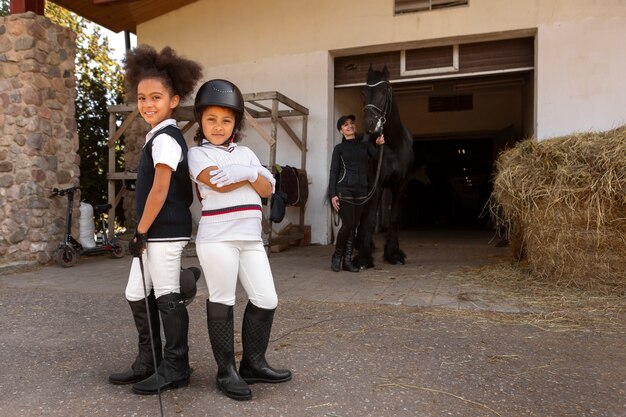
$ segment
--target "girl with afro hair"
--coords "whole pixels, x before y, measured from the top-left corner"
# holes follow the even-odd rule
[[[180,57],[168,46],[158,52],[148,45],[141,45],[127,53],[124,59],[126,92],[136,100],[139,113],[150,126],[141,153],[136,182],[136,205],[138,224],[129,248],[133,258],[125,294],[131,309],[138,333],[138,354],[130,369],[125,372],[109,375],[109,381],[114,384],[133,384],[132,391],[137,394],[149,395],[188,385],[191,374],[188,357],[188,336],[189,318],[180,285],[181,257],[183,249],[191,239],[192,219],[189,208],[193,199],[187,159],[187,144],[172,114],[179,103],[193,92],[195,85],[202,75],[201,66],[196,62]],[[160,322],[162,323],[165,345],[161,342]],[[155,341],[151,347],[150,333]]]

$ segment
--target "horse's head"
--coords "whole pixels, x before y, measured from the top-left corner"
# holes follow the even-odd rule
[[[373,69],[370,64],[367,75],[366,85],[363,89],[362,93],[364,105],[363,116],[363,124],[366,131],[371,134],[375,133],[379,134],[381,133],[388,114],[391,108],[392,98],[392,88],[389,82],[389,72],[386,64],[381,71]]]

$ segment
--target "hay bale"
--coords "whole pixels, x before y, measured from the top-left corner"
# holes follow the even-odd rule
[[[506,231],[514,257],[519,260],[527,260],[534,275],[567,285],[585,288],[605,287],[609,290],[623,291],[626,286],[626,126],[606,132],[574,134],[542,141],[526,140],[501,154],[496,163],[493,191],[490,200],[490,210],[497,224]]]

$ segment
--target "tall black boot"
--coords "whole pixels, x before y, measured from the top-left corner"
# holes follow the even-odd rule
[[[346,243],[344,256],[343,261],[343,270],[354,272],[359,272],[360,270],[358,267],[354,266],[352,262],[353,242],[353,238],[349,238]]]
[[[156,300],[161,317],[165,338],[165,345],[163,353],[163,360],[154,374],[148,378],[133,385],[133,393],[144,395],[156,394],[161,391],[187,386],[190,381],[191,372],[188,359],[188,334],[189,318],[183,297],[177,293],[171,293],[161,296]]]
[[[260,382],[269,383],[280,383],[289,381],[292,377],[291,371],[284,369],[274,369],[266,362],[265,355],[268,346],[275,309],[270,310],[257,307],[250,302],[248,302],[243,320],[242,333],[243,354],[239,370],[240,375],[248,384],[252,384]]]
[[[335,272],[339,272],[341,268],[341,264],[342,258],[344,254],[344,248],[340,247],[337,245],[331,259],[331,269]]]
[[[217,388],[224,393],[227,397],[237,400],[249,400],[253,397],[251,391],[248,385],[241,377],[237,371],[235,362],[234,347],[234,338],[233,307],[218,303],[213,303],[207,300],[207,326],[212,349],[218,368],[216,379]]]
[[[125,372],[111,374],[108,381],[113,384],[120,385],[136,383],[147,378],[154,373],[154,363],[150,335],[150,327],[148,321],[148,312],[146,309],[146,299],[136,301],[128,301],[131,309],[138,333],[138,353],[136,358],[130,369]],[[152,291],[147,298],[149,306],[150,322],[154,339],[154,348],[157,366],[159,365],[162,359],[162,348],[160,332],[160,325],[159,314],[155,297]]]

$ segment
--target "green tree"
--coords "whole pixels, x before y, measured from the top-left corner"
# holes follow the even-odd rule
[[[92,204],[101,204],[107,202],[107,186],[109,119],[108,106],[122,102],[122,71],[119,63],[111,58],[112,51],[101,28],[51,2],[46,2],[46,14],[52,21],[77,33],[76,71],[77,83],[76,117],[79,139],[79,150],[81,173],[80,183],[82,188],[81,193],[82,199]],[[116,155],[117,168],[121,168],[121,146],[117,144]]]
[[[122,103],[122,73],[120,64],[111,58],[112,50],[100,27],[73,13],[47,0],[45,10],[45,14],[52,22],[76,32],[76,70],[77,84],[76,117],[79,140],[79,150],[81,174],[80,180],[81,188],[81,198],[91,204],[101,204],[107,202],[107,185],[109,120],[108,105]],[[0,0],[0,15],[7,15],[9,11],[9,0]],[[116,162],[118,169],[122,167],[122,147],[118,144],[116,148]]]

